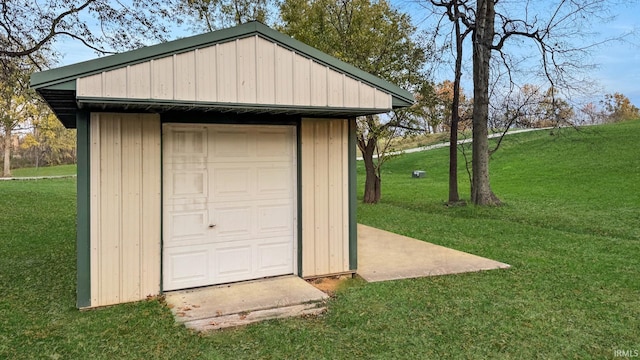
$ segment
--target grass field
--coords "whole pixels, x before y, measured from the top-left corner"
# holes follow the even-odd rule
[[[640,350],[640,148],[637,144],[640,121],[589,128],[579,132],[568,129],[550,136],[548,131],[512,135],[491,162],[493,190],[506,204],[500,208],[445,207],[447,180],[446,149],[398,156],[384,165],[382,202],[374,206],[358,206],[359,222],[512,264],[513,268],[506,270],[369,284],[356,280],[348,282],[329,303],[329,313],[317,318],[278,320],[203,335],[195,334],[174,323],[169,311],[158,299],[82,312],[75,309],[75,179],[63,179],[0,183],[0,358],[104,359],[123,358],[288,359],[414,359],[453,358],[475,359],[590,358],[614,358],[617,350]],[[412,179],[411,170],[427,170],[425,179]],[[460,193],[468,199],[468,184],[463,182]]]
[[[27,177],[50,176],[64,176],[73,175],[77,174],[77,167],[74,163],[74,165],[63,165],[43,167],[33,168],[24,168],[12,169],[12,177]]]

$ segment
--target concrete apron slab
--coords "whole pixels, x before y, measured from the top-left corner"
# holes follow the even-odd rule
[[[324,301],[329,296],[309,284],[304,280],[296,276],[286,276],[186,290],[169,292],[165,294],[165,301],[172,311],[177,321],[183,323],[186,327],[201,331],[211,330],[247,324],[263,320],[293,316],[310,315],[320,314],[325,311]]]
[[[369,282],[374,282],[401,279],[481,271],[485,270],[510,268],[510,265],[456,250],[359,224],[358,225],[358,275]]]

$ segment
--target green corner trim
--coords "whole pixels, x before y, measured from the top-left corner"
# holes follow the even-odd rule
[[[164,207],[164,169],[164,125],[162,121],[162,115],[159,115],[160,119],[158,124],[160,133],[160,257],[159,270],[160,274],[159,293],[162,294],[164,293],[164,244]]]
[[[90,264],[90,143],[89,120],[89,113],[80,111],[76,113],[77,135],[77,237],[76,241],[77,257],[77,308],[83,308],[91,306],[91,287]]]
[[[349,190],[349,269],[353,271],[357,270],[358,265],[357,246],[357,198],[356,194],[357,190],[356,151],[356,123],[355,118],[349,120],[348,145],[349,149],[348,150],[349,184],[348,182]]]
[[[302,181],[301,183],[302,175],[302,152],[301,135],[302,119],[298,119],[296,126],[296,146],[297,160],[296,164],[297,188],[297,249],[297,272],[299,277],[303,277],[302,267],[303,269],[303,252],[302,223]]]

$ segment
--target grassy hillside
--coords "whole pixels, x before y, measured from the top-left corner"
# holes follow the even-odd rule
[[[499,151],[495,153],[490,163],[491,181],[494,192],[505,202],[505,206],[487,210],[468,207],[447,209],[442,206],[447,199],[448,183],[448,149],[440,149],[421,153],[407,154],[389,160],[383,167],[382,187],[382,206],[416,209],[437,216],[478,216],[482,218],[505,219],[540,226],[549,226],[575,230],[581,228],[586,232],[622,234],[629,236],[639,236],[640,218],[634,216],[640,204],[640,191],[634,191],[640,181],[640,148],[637,144],[637,135],[640,131],[640,121],[619,124],[584,128],[579,131],[573,129],[547,130],[513,135],[506,137]],[[460,196],[469,199],[469,181],[464,165],[464,158],[460,154]],[[427,171],[427,179],[411,179],[411,172],[418,169]],[[366,215],[368,206],[364,206],[360,218],[362,222],[372,221],[373,217]],[[360,186],[358,196],[362,194],[364,173],[362,164],[359,165]],[[614,208],[617,214],[610,214]]]
[[[383,203],[373,206],[359,205],[358,216],[360,222],[509,263],[513,268],[506,270],[367,284],[358,280],[351,281],[330,301],[328,314],[317,318],[278,320],[199,336],[175,324],[169,311],[158,299],[83,312],[75,310],[75,179],[0,182],[0,358],[51,358],[132,359],[161,358],[254,359],[430,359],[442,358],[502,359],[614,358],[616,350],[640,349],[640,277],[640,201],[638,187],[640,180],[640,149],[636,142],[640,121],[573,131],[528,133],[510,137],[491,162],[493,188],[506,204],[500,208],[445,207],[447,163],[445,150],[403,155],[389,161],[383,172]],[[411,170],[427,170],[427,179],[411,179]],[[462,195],[468,197],[467,185],[461,185]]]

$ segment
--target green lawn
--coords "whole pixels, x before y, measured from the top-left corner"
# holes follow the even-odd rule
[[[64,176],[73,175],[77,174],[77,167],[74,163],[73,165],[63,165],[33,168],[20,168],[11,170],[13,177],[27,177],[50,176]]]
[[[325,359],[540,358],[614,358],[615,350],[640,350],[640,148],[637,144],[640,121],[628,123],[588,128],[578,133],[568,129],[553,135],[546,131],[509,136],[491,163],[493,189],[506,204],[501,208],[445,207],[447,166],[446,149],[400,156],[389,160],[383,171],[383,202],[374,206],[359,205],[358,218],[360,222],[512,264],[512,269],[478,273],[368,284],[353,279],[330,301],[328,314],[317,318],[278,320],[203,335],[195,334],[174,323],[169,310],[156,300],[80,312],[75,309],[75,179],[63,179],[0,183],[0,358],[93,358]],[[411,170],[423,169],[429,173],[425,179],[411,179]],[[468,198],[468,184],[461,184],[462,195]]]

